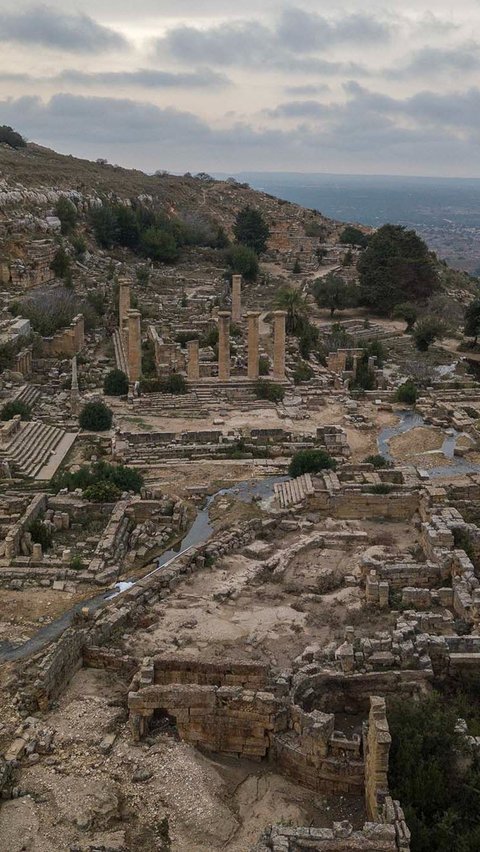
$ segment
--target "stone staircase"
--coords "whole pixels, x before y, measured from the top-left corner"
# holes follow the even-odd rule
[[[14,400],[17,402],[21,402],[27,405],[32,408],[40,396],[40,392],[39,388],[34,385],[28,384],[24,384],[15,395]]]
[[[122,339],[120,333],[118,329],[115,329],[113,336],[113,343],[114,347],[115,357],[117,368],[123,372],[128,376],[128,365],[125,353]]]
[[[285,481],[274,485],[274,490],[276,498],[281,508],[286,508],[303,503],[307,497],[314,494],[314,487],[309,472],[296,478]]]
[[[72,441],[66,442],[67,433],[62,429],[46,424],[41,421],[30,421],[24,425],[7,447],[3,451],[2,456],[8,460],[11,471],[15,474],[31,478],[45,478],[40,474],[62,442],[65,446],[65,451],[58,461],[57,467],[76,436],[72,436]]]

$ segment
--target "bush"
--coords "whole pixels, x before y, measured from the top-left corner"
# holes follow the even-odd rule
[[[308,472],[313,473],[328,469],[336,469],[336,461],[326,451],[319,449],[311,449],[309,450],[301,450],[294,454],[289,465],[289,473],[291,477],[296,477]]]
[[[104,392],[106,395],[117,396],[123,396],[127,394],[129,385],[128,379],[125,373],[118,369],[112,369],[105,377],[103,387]]]
[[[98,324],[99,318],[92,305],[77,298],[74,294],[63,288],[56,288],[50,291],[34,293],[11,304],[9,310],[12,314],[24,317],[30,320],[33,330],[46,337],[52,336],[57,331],[68,326],[77,314],[83,313],[85,320],[85,328],[89,330]]]
[[[163,392],[173,394],[183,394],[187,393],[187,386],[186,381],[183,375],[176,373],[172,373],[166,379],[162,381],[162,388]]]
[[[76,555],[71,558],[70,563],[70,567],[72,570],[76,570],[80,571],[84,569],[84,565],[83,561],[81,557],[77,555]]]
[[[296,364],[293,374],[293,380],[296,385],[302,382],[308,381],[314,376],[314,372],[310,365],[304,361],[301,361]]]
[[[415,405],[417,400],[418,393],[415,384],[409,380],[398,387],[395,396],[396,401],[399,402],[410,405]]]
[[[111,428],[113,416],[111,411],[103,402],[88,402],[83,408],[79,417],[79,423],[81,428],[91,431],[106,431]]]
[[[114,465],[101,461],[89,466],[84,466],[74,473],[66,472],[54,478],[54,486],[57,491],[64,488],[72,491],[78,488],[83,490],[99,481],[111,482],[121,491],[131,491],[138,494],[143,486],[143,477],[135,470],[123,465]]]
[[[254,384],[254,392],[257,398],[258,399],[271,401],[276,403],[283,401],[285,393],[284,389],[280,384],[260,379]]]
[[[268,376],[270,371],[270,359],[266,356],[259,356],[259,376]]]
[[[15,149],[26,147],[26,142],[22,136],[17,132],[13,130],[14,129],[7,125],[2,125],[0,128],[0,144],[5,144]]]
[[[417,319],[417,309],[415,305],[408,302],[397,304],[393,309],[392,314],[393,319],[403,319],[406,323],[406,327],[405,331],[408,332],[413,328]]]
[[[257,279],[259,271],[259,265],[258,258],[254,250],[245,245],[233,245],[225,252],[225,258],[228,269],[228,274],[241,274],[247,282],[252,282]]]
[[[420,351],[427,351],[432,343],[439,337],[443,336],[445,329],[445,325],[441,320],[434,316],[428,316],[417,323],[416,327],[413,333],[413,337],[415,342],[416,348]]]
[[[395,488],[395,486],[391,484],[387,483],[379,483],[375,484],[366,486],[365,490],[369,493],[375,494],[384,495],[391,493]]]
[[[22,421],[29,421],[31,418],[31,410],[29,406],[21,401],[14,400],[4,404],[0,412],[0,421],[6,421],[11,420],[15,415],[20,415]]]
[[[364,248],[368,245],[369,237],[359,229],[353,226],[346,226],[339,237],[339,243],[346,245],[351,245]]]
[[[178,259],[179,255],[177,244],[173,235],[156,227],[152,226],[145,231],[142,235],[140,243],[141,252],[145,256],[151,259],[169,264],[175,263]]]
[[[461,702],[443,695],[434,694],[415,701],[407,700],[396,700],[389,706],[388,719],[392,741],[389,764],[389,784],[393,797],[400,800],[405,811],[405,818],[412,835],[412,851],[417,852],[476,852],[480,847],[480,771],[478,757],[465,755],[465,738],[455,729],[459,715],[468,720],[470,730],[470,714],[478,721],[478,701],[472,695]]]
[[[91,502],[109,503],[118,501],[121,496],[121,490],[112,482],[101,480],[85,488],[83,495],[85,499]]]
[[[391,464],[386,458],[378,454],[368,456],[364,459],[364,463],[371,464],[377,469],[387,468],[391,466]]]
[[[64,248],[63,247],[59,247],[50,265],[51,270],[52,270],[57,278],[67,279],[70,273],[70,260]]]
[[[55,206],[55,214],[60,219],[61,225],[61,232],[64,236],[70,233],[74,230],[78,216],[76,207],[69,199],[62,195]]]
[[[74,252],[77,259],[82,259],[87,251],[87,244],[85,239],[82,235],[78,234],[72,234],[69,239]]]
[[[30,533],[33,543],[37,543],[41,545],[44,552],[52,546],[52,535],[50,531],[46,526],[41,519],[38,518],[29,524],[27,531]]]

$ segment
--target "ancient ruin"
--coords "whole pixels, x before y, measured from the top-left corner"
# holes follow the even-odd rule
[[[399,745],[391,709],[404,698],[412,707],[438,691],[446,699],[476,679],[480,660],[480,385],[469,367],[460,327],[425,351],[417,350],[404,322],[354,306],[334,316],[314,300],[313,282],[345,271],[340,223],[233,183],[122,172],[123,191],[115,168],[92,164],[80,195],[73,179],[55,172],[50,188],[29,184],[20,164],[17,177],[0,182],[0,225],[16,238],[1,245],[2,339],[0,457],[0,655],[1,667],[0,848],[116,852],[214,852],[406,852],[415,851],[392,769]],[[103,173],[121,210],[143,205],[150,216],[184,210],[211,216],[231,240],[238,210],[253,203],[271,229],[257,282],[226,268],[223,248],[187,244],[173,265],[139,255],[126,246],[99,247],[91,213],[106,203]],[[71,200],[86,250],[79,256],[54,223],[59,198]],[[69,258],[72,289],[51,272],[56,233]],[[459,726],[473,760],[480,741],[461,719]],[[57,155],[67,175],[70,161]],[[355,267],[347,274],[358,287]]]

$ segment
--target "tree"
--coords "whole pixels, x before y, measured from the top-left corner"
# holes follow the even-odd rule
[[[178,260],[179,252],[177,244],[174,237],[169,233],[154,226],[151,226],[144,231],[141,236],[140,243],[142,253],[153,260],[171,264]]]
[[[5,144],[15,149],[21,148],[26,146],[26,142],[22,136],[11,127],[7,125],[0,125],[0,144]]]
[[[445,329],[444,323],[438,318],[434,316],[428,316],[418,322],[414,331],[413,335],[416,347],[420,351],[427,351],[432,343],[438,338],[443,336]]]
[[[235,225],[233,229],[237,242],[251,248],[258,255],[262,254],[265,250],[270,233],[269,227],[260,211],[248,205],[237,214]]]
[[[350,225],[347,225],[339,236],[339,242],[342,244],[356,246],[364,249],[367,246],[369,239],[368,235],[364,234],[360,229]]]
[[[123,396],[128,394],[128,389],[129,385],[128,378],[124,372],[118,369],[111,370],[105,377],[103,388],[105,394],[113,396]]]
[[[327,276],[314,280],[312,287],[312,291],[315,299],[319,307],[329,309],[332,319],[336,310],[343,310],[354,303],[354,294],[351,287],[347,283],[340,275],[330,272]]]
[[[393,307],[401,301],[410,302],[424,301],[431,295],[438,285],[438,276],[432,258],[424,241],[413,231],[400,226],[388,224],[379,229],[369,240],[368,245],[358,263],[360,290],[362,302],[382,315],[392,311]]]
[[[465,310],[465,317],[464,334],[469,337],[473,337],[475,347],[477,344],[477,340],[480,333],[480,298],[476,298]]]
[[[307,315],[307,304],[305,298],[300,291],[291,287],[286,286],[279,289],[275,301],[275,308],[287,311],[286,324],[287,333],[293,335],[301,332],[303,323]]]
[[[70,260],[64,248],[61,245],[56,252],[50,266],[51,269],[57,278],[68,279],[70,272]]]
[[[396,401],[410,405],[415,405],[417,400],[418,393],[416,385],[409,379],[404,383],[398,387],[395,396]]]
[[[113,416],[112,412],[103,402],[88,402],[83,408],[79,417],[79,423],[81,428],[91,431],[106,431],[111,428]]]
[[[392,317],[395,319],[403,319],[406,323],[406,332],[410,332],[416,322],[418,313],[415,305],[409,302],[404,302],[394,306],[392,313]]]
[[[31,409],[27,404],[19,400],[13,400],[4,404],[0,412],[0,421],[6,421],[11,420],[15,415],[20,415],[22,421],[27,421],[31,419]]]
[[[289,473],[291,477],[296,477],[308,472],[318,472],[322,470],[336,468],[336,461],[326,451],[319,449],[310,449],[308,450],[301,450],[295,453],[292,458],[289,467]]]
[[[76,225],[78,216],[76,207],[69,199],[62,195],[57,202],[55,209],[56,216],[60,219],[61,225],[61,231],[62,235],[68,235],[73,231]]]
[[[99,245],[103,248],[111,248],[115,243],[117,239],[117,221],[114,209],[111,205],[106,204],[96,208],[90,212],[90,220],[94,233],[96,239]]]
[[[230,274],[241,274],[247,282],[252,282],[256,280],[258,275],[259,269],[258,257],[254,250],[244,245],[236,245],[230,247],[225,254],[226,261],[228,266],[228,270]]]

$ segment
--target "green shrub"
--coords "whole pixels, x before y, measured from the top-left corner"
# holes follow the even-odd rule
[[[258,400],[259,399],[275,402],[279,402],[283,401],[285,393],[284,389],[282,386],[270,381],[259,379],[254,386],[254,392]]]
[[[0,421],[6,421],[11,420],[15,415],[20,415],[22,421],[29,421],[31,418],[31,408],[25,403],[18,400],[14,400],[4,404],[0,412]]]
[[[303,361],[299,361],[296,365],[293,374],[293,380],[296,385],[302,382],[308,381],[312,378],[314,374],[313,370],[307,362]]]
[[[25,147],[27,143],[21,135],[8,125],[0,125],[0,144],[5,144],[15,149]]]
[[[382,455],[377,454],[368,456],[364,459],[364,463],[372,464],[377,469],[387,468],[391,466],[391,463],[385,458]]]
[[[259,272],[259,265],[257,255],[253,249],[245,245],[233,245],[225,252],[225,257],[228,269],[228,274],[242,274],[246,282],[252,282],[256,280]]]
[[[91,502],[95,502],[106,503],[115,502],[121,498],[121,490],[112,482],[101,480],[89,486],[84,490],[83,495],[85,499]]]
[[[164,392],[174,394],[183,394],[187,393],[187,386],[186,381],[183,375],[177,373],[173,373],[165,379],[163,384],[164,388]]]
[[[472,695],[469,701],[470,711],[465,713],[465,701],[459,703],[454,699],[436,693],[413,701],[403,699],[390,702],[388,718],[392,741],[389,763],[389,786],[393,797],[401,801],[407,823],[412,835],[411,846],[412,852],[476,852],[480,847],[480,768],[477,756],[468,756],[465,752],[465,740],[456,728],[459,715],[468,719],[469,731],[471,726],[470,713],[478,721],[478,699]]]
[[[395,488],[395,486],[391,484],[387,483],[379,483],[377,484],[369,485],[364,489],[369,493],[375,494],[384,495],[391,493]]]
[[[259,361],[259,376],[268,376],[270,371],[270,359],[266,356],[260,356]]]
[[[198,340],[200,336],[198,331],[186,331],[177,333],[175,337],[175,341],[179,343],[184,348],[187,343],[192,340]]]
[[[51,269],[57,278],[67,279],[70,274],[70,259],[63,247],[59,247],[56,252],[50,266]]]
[[[86,252],[87,248],[87,244],[85,239],[82,235],[78,234],[72,234],[69,239],[70,239],[70,243],[75,252],[75,256],[79,259],[83,258]]]
[[[143,486],[143,478],[139,472],[124,465],[113,465],[104,461],[100,461],[90,466],[84,466],[74,472],[65,472],[56,477],[53,484],[57,491],[64,488],[73,491],[78,488],[83,490],[99,481],[112,483],[122,491],[131,491],[138,494]]]
[[[410,380],[409,380],[398,387],[395,396],[396,401],[402,403],[410,405],[415,405],[417,400],[418,393],[415,384]]]
[[[128,379],[125,373],[118,369],[113,369],[105,376],[103,388],[105,394],[113,396],[123,396],[127,394],[129,385]]]
[[[62,235],[66,235],[70,233],[74,230],[77,221],[78,215],[76,207],[69,199],[63,196],[57,201],[55,208],[55,215],[60,219],[61,225],[61,231]]]
[[[418,351],[427,351],[432,343],[438,338],[444,336],[446,329],[445,323],[436,316],[427,316],[418,322],[413,332],[413,338]]]
[[[38,518],[31,522],[27,529],[31,536],[33,542],[41,545],[44,552],[52,546],[52,535],[49,529],[45,525],[41,519]]]
[[[91,431],[106,431],[111,428],[113,416],[111,411],[103,402],[88,402],[83,408],[79,417],[79,423],[81,428]]]
[[[318,449],[299,450],[292,458],[289,467],[289,472],[290,476],[295,477],[305,473],[313,473],[328,469],[336,470],[336,462],[325,450]]]
[[[77,555],[76,555],[71,558],[70,563],[70,567],[72,570],[76,570],[80,571],[84,569],[84,565],[83,561],[81,557]]]

